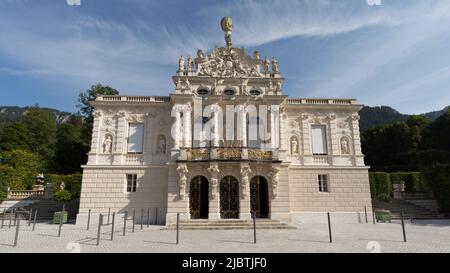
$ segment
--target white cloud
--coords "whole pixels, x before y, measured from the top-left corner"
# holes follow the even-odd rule
[[[199,23],[172,25],[168,23],[152,21],[152,16],[127,18],[123,21],[90,16],[81,9],[66,8],[72,11],[79,10],[78,13],[48,14],[37,11],[27,20],[18,20],[20,14],[8,15],[8,11],[0,10],[0,36],[4,42],[0,43],[0,56],[14,61],[20,69],[13,69],[4,65],[0,69],[0,74],[15,75],[35,75],[65,77],[91,84],[98,82],[108,83],[126,93],[147,94],[167,94],[172,87],[170,76],[175,72],[179,54],[194,54],[197,48],[209,49],[224,43],[218,20],[225,15],[231,15],[235,25],[233,40],[237,46],[256,46],[283,39],[299,36],[333,36],[350,32],[370,26],[394,27],[399,29],[399,35],[376,46],[360,55],[356,52],[354,57],[345,69],[338,73],[321,75],[328,80],[309,94],[327,94],[331,89],[335,92],[332,96],[346,96],[353,86],[363,84],[369,78],[378,73],[387,64],[407,53],[417,43],[436,36],[442,29],[429,29],[441,21],[448,22],[450,1],[384,1],[382,6],[368,6],[364,0],[342,1],[318,0],[280,1],[249,1],[234,2],[230,1],[211,4],[199,8],[197,13],[189,15],[191,20]],[[54,26],[55,29],[38,27],[41,21]],[[295,71],[285,71],[288,76],[295,77]],[[10,1],[0,0],[0,4],[12,5]],[[420,29],[409,27],[418,25],[427,26]]]

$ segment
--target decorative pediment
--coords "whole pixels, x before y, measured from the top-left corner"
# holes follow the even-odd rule
[[[214,49],[210,55],[206,57],[204,56],[202,51],[200,50],[195,61],[197,65],[197,76],[207,76],[219,78],[253,77],[261,77],[261,73],[259,71],[260,60],[245,55],[244,49],[234,48],[222,47]]]

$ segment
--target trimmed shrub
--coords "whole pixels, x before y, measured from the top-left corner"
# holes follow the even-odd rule
[[[54,194],[54,199],[60,202],[67,202],[71,200],[72,198],[72,196],[70,192],[66,190],[60,190]]]
[[[60,191],[60,186],[63,181],[64,181],[65,185],[65,190],[69,191],[73,198],[79,198],[80,196],[81,188],[82,174],[58,175],[60,174],[49,174],[45,175],[45,180],[48,184],[48,182],[53,183],[54,192],[56,193]]]

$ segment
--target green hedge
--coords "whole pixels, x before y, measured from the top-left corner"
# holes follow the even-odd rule
[[[431,188],[430,184],[426,178],[419,172],[397,172],[393,173],[381,172],[370,172],[369,174],[371,195],[372,198],[377,199],[381,201],[389,201],[393,194],[392,184],[400,184],[401,180],[405,182],[405,188],[406,192],[430,192]]]
[[[382,201],[388,201],[391,199],[392,193],[392,187],[389,174],[388,173],[380,172],[372,172],[374,173],[369,173],[369,178],[372,198],[375,198]]]
[[[60,186],[62,181],[64,181],[65,185],[65,189],[70,192],[73,198],[79,198],[80,196],[81,188],[82,174],[58,175],[60,174],[46,174],[45,176],[45,180],[47,183],[49,182],[53,183],[54,191],[55,193],[60,191]]]
[[[395,173],[390,173],[390,177],[392,185],[393,184],[400,184],[401,180],[405,182],[405,188],[406,192],[428,192],[430,191],[430,187],[426,180],[420,172],[397,172]]]
[[[435,164],[434,166],[430,166],[424,173],[428,181],[430,181],[430,185],[433,190],[434,195],[439,205],[441,212],[448,213],[450,212],[450,164]]]

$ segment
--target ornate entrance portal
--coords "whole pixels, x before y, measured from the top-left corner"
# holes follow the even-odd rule
[[[226,176],[221,180],[220,185],[220,215],[222,219],[228,219],[239,218],[239,182],[235,177],[231,176]]]
[[[190,213],[191,219],[208,219],[209,207],[209,186],[208,181],[205,177],[201,176],[197,176],[192,179],[190,185]]]
[[[263,176],[257,176],[251,179],[250,186],[250,204],[252,216],[255,211],[256,213],[256,218],[269,218],[269,201],[268,182]]]

